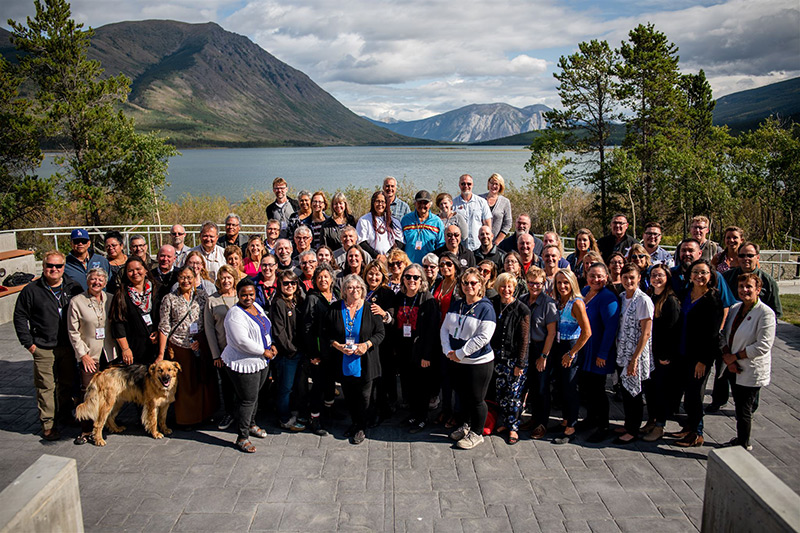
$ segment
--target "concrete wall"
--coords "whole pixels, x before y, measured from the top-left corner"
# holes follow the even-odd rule
[[[0,533],[35,532],[57,532],[84,533],[76,463],[74,459],[47,455],[43,455],[0,493]]]
[[[705,533],[728,532],[760,531],[772,533],[800,531],[800,497],[749,453],[740,446],[710,451],[708,462],[701,532]]]
[[[14,233],[0,233],[0,252],[15,250],[17,249],[17,245],[16,238]]]

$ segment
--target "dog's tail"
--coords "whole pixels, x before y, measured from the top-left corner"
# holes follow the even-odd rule
[[[95,379],[93,377],[84,396],[84,401],[76,407],[76,419],[81,421],[90,420],[96,420],[98,415],[100,399],[100,393]]]

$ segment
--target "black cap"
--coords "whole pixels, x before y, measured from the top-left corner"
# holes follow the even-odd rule
[[[429,192],[425,190],[420,190],[415,196],[415,202],[420,201],[431,202],[432,200]]]

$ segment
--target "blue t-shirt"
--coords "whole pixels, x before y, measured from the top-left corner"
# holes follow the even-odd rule
[[[345,337],[347,343],[347,339],[354,339],[354,343],[358,343],[364,306],[359,309],[351,321],[349,313],[346,307],[343,300],[341,306],[342,317],[345,329]],[[343,355],[342,371],[344,376],[361,377],[361,356],[344,354]]]

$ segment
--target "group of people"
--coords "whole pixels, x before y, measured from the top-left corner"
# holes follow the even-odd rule
[[[415,193],[413,209],[397,196],[397,181],[389,176],[371,197],[369,212],[355,219],[345,195],[303,191],[290,199],[286,180],[275,178],[265,233],[244,237],[238,215],[227,216],[223,234],[213,221],[202,224],[199,246],[187,248],[185,227],[177,223],[152,262],[145,237],[134,234],[127,243],[118,231],[106,233],[102,253],[96,253],[84,228],[71,232],[71,253],[46,252],[42,276],[21,291],[13,319],[19,340],[33,356],[38,408],[45,440],[60,439],[57,423],[71,421],[73,408],[95,374],[113,364],[149,364],[167,358],[181,363],[174,412],[176,424],[189,428],[216,419],[221,430],[236,424],[236,447],[247,453],[256,451],[251,439],[268,435],[256,422],[259,400],[273,402],[281,429],[326,435],[329,422],[338,416],[334,400],[342,393],[351,423],[345,434],[354,445],[365,441],[367,431],[404,409],[408,431],[416,434],[434,423],[443,424],[456,446],[468,450],[482,443],[485,432],[500,432],[512,446],[526,430],[534,440],[550,436],[556,445],[573,441],[579,431],[592,431],[586,441],[628,444],[640,438],[653,442],[664,437],[667,418],[675,418],[682,398],[685,412],[675,444],[688,447],[703,444],[703,415],[724,406],[732,389],[738,432],[730,444],[750,448],[750,427],[761,387],[769,384],[771,348],[781,311],[776,282],[759,267],[759,247],[735,227],[725,228],[725,249],[708,239],[710,221],[701,215],[692,219],[691,232],[672,255],[661,247],[662,227],[648,222],[640,242],[629,234],[625,215],[612,217],[609,234],[597,240],[588,228],[577,231],[574,252],[565,257],[562,239],[555,231],[536,238],[528,214],[517,215],[513,233],[511,207],[501,175],[490,175],[486,195],[473,194],[473,178],[466,174],[459,178],[460,195]],[[609,379],[616,382],[626,418],[615,436],[609,423]],[[703,398],[712,365],[716,368],[711,404],[704,409]],[[90,420],[75,439],[76,445],[91,441]],[[550,426],[551,409],[560,409],[560,422]],[[586,416],[579,421],[580,404],[586,405]]]

